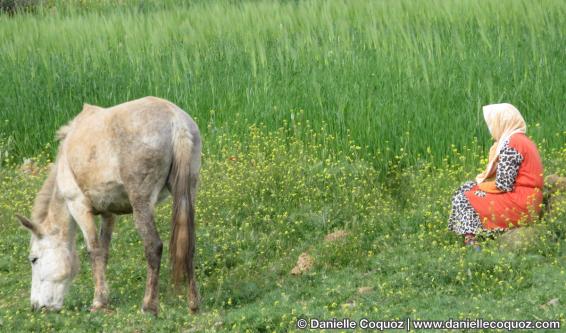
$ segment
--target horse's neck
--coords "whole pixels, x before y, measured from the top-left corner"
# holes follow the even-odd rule
[[[52,166],[48,176],[36,197],[32,211],[32,220],[36,223],[40,223],[44,224],[44,228],[51,232],[56,232],[64,240],[69,242],[69,246],[74,246],[75,234],[75,224],[71,217],[64,200],[58,191],[57,182],[57,170],[56,166]]]
[[[61,195],[59,194],[56,186],[54,186],[53,193],[48,208],[48,221],[52,230],[56,230],[61,238],[62,239],[67,242],[70,248],[74,248],[75,244],[76,224],[73,220],[67,208],[65,201]]]

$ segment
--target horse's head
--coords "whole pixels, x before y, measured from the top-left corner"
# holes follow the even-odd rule
[[[72,280],[78,271],[79,263],[78,257],[74,246],[74,242],[70,243],[62,233],[61,230],[46,230],[45,223],[35,223],[26,218],[18,215],[17,217],[22,225],[31,232],[31,242],[29,259],[32,267],[31,305],[34,310],[38,310],[44,308],[51,310],[61,310],[64,298]]]

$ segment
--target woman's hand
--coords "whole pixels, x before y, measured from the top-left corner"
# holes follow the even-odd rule
[[[487,182],[483,182],[478,185],[479,189],[483,191],[488,193],[492,193],[496,194],[499,193],[503,193],[503,191],[499,190],[496,186],[496,182],[494,181],[485,181]]]

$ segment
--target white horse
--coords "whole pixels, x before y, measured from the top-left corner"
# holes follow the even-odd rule
[[[173,279],[176,284],[186,278],[189,283],[189,309],[197,312],[199,300],[194,271],[195,232],[194,207],[201,156],[201,139],[197,125],[183,110],[168,101],[153,97],[146,97],[108,108],[85,105],[82,112],[58,132],[60,143],[56,160],[34,203],[31,220],[18,215],[21,224],[31,231],[31,247],[29,259],[32,265],[31,303],[33,308],[61,309],[66,291],[77,272],[79,264],[75,243],[76,224],[83,234],[90,255],[95,287],[92,311],[106,307],[108,303],[108,287],[104,278],[115,214],[132,213],[136,229],[143,240],[148,267],[145,293],[142,310],[156,314],[158,310],[158,278],[163,245],[154,223],[154,206],[170,192],[173,196],[172,232],[170,246]],[[96,230],[95,215],[101,215],[100,232]]]

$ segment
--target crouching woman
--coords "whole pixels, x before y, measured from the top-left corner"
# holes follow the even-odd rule
[[[518,110],[511,104],[504,103],[488,105],[483,107],[483,114],[491,135],[495,141],[489,152],[489,160],[486,169],[473,180],[465,183],[454,193],[452,200],[452,208],[448,224],[449,229],[458,234],[464,235],[464,243],[468,245],[475,245],[475,238],[476,234],[487,231],[502,230],[530,221],[539,214],[542,202],[543,170],[541,159],[535,144],[526,135],[526,123]]]

